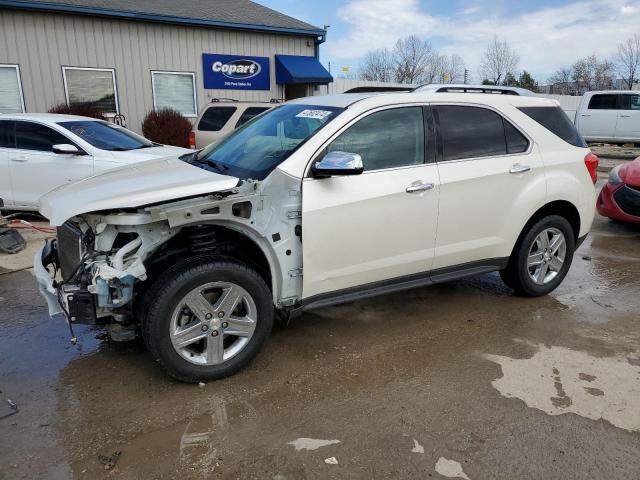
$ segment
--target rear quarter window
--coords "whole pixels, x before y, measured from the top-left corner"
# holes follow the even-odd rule
[[[198,124],[198,130],[203,131],[217,131],[221,130],[236,111],[236,107],[217,106],[208,108],[203,114]]]
[[[518,109],[551,132],[569,144],[578,147],[587,147],[586,143],[580,135],[571,121],[560,107],[520,107]]]

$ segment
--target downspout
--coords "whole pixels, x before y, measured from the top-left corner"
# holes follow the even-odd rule
[[[314,54],[315,58],[319,61],[319,50],[320,44],[325,43],[326,39],[327,30],[323,30],[323,33],[320,35],[315,37],[314,42]],[[327,84],[326,89],[327,87],[327,94],[329,93],[329,89]]]
[[[326,41],[326,29],[323,34],[320,35],[315,37],[314,42],[314,54],[315,58],[319,60],[319,46]]]

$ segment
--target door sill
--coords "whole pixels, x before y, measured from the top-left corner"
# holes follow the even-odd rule
[[[420,273],[372,283],[317,295],[302,300],[295,310],[300,311],[315,309],[396,292],[454,280],[480,274],[488,273],[506,268],[509,258],[505,257],[471,262]]]

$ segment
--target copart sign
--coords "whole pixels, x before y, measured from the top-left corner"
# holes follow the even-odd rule
[[[204,89],[211,89],[263,90],[270,90],[269,57],[261,57],[211,54],[203,54],[203,67]]]

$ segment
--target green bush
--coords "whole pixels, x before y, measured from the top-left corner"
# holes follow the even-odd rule
[[[188,139],[192,126],[191,122],[180,113],[172,109],[162,109],[149,112],[145,117],[142,124],[142,132],[145,137],[155,142],[170,145],[187,148],[189,147],[189,143]]]

